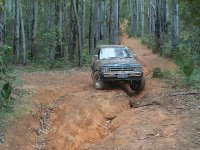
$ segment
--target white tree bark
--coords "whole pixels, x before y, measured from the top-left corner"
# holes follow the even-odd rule
[[[166,21],[168,21],[169,17],[169,2],[170,1],[166,0]]]
[[[141,35],[143,38],[144,32],[144,0],[141,0]]]
[[[20,14],[21,31],[22,39],[22,43],[23,57],[23,64],[26,65],[26,54],[27,56],[26,47],[26,40],[25,36],[24,23],[23,13],[22,9],[22,5],[21,0],[19,0],[19,4]]]

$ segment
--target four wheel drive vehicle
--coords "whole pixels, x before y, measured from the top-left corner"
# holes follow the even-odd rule
[[[123,82],[128,83],[133,90],[138,91],[142,90],[144,88],[145,84],[145,79],[143,75],[143,70],[141,66],[136,60],[135,55],[128,47],[119,45],[98,45],[96,49],[95,54],[92,59],[92,67],[91,65],[92,72],[92,76],[94,83],[95,88],[99,90],[105,88],[106,84],[110,82]]]

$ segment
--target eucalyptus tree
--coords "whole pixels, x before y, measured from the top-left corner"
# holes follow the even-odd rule
[[[167,24],[166,17],[166,0],[156,0],[156,12],[155,25],[155,29],[156,45],[156,52],[160,52],[158,53],[162,54],[163,46],[164,38],[164,34],[166,27],[166,22]]]
[[[20,1],[19,5],[19,9],[20,13],[19,11],[20,15],[20,25],[21,31],[22,41],[21,39],[22,44],[20,45],[22,45],[23,55],[23,64],[26,65],[26,58],[27,54],[26,47],[26,41],[25,34],[24,23],[23,12],[21,0],[18,1]]]
[[[83,50],[83,46],[82,42],[83,42],[82,38],[82,34],[80,22],[78,14],[77,5],[77,1],[75,0],[73,0],[73,7],[75,18],[76,18],[77,26],[78,41],[78,56],[79,54],[78,58],[79,58],[78,62],[78,66],[81,67],[83,64],[82,60]]]
[[[63,4],[63,0],[57,0],[56,3],[56,17],[57,33],[57,41],[56,48],[55,52],[56,50],[56,55],[54,55],[58,58],[64,57],[64,54],[62,40],[63,36],[62,34],[63,24],[62,20],[63,22],[63,18],[62,15],[63,17],[62,8]]]
[[[141,35],[143,38],[144,34],[144,21],[145,13],[144,15],[145,11],[144,13],[145,9],[144,11],[145,7],[144,9],[145,5],[144,0],[141,0],[141,4],[140,2],[141,6],[140,5],[141,9]]]
[[[13,62],[15,62],[19,60],[19,55],[20,53],[19,54],[20,46],[20,32],[19,34],[20,28],[20,12],[19,7],[20,9],[19,5],[20,7],[20,0],[15,0],[15,15],[14,30],[14,35],[13,50]]]
[[[36,41],[37,35],[38,19],[38,0],[34,0],[33,3],[33,12],[32,23],[31,38],[31,58],[35,60],[36,58],[37,50]]]
[[[70,11],[69,9],[70,13],[69,11],[70,15],[69,28],[68,43],[68,60],[72,62],[73,61],[75,60],[75,54],[77,46],[77,23],[75,15],[75,13],[73,5],[73,0],[71,0],[70,3]]]
[[[111,26],[111,44],[118,44],[120,43],[119,30],[119,0],[113,0],[112,2],[113,6],[112,11]]]
[[[2,44],[3,42],[5,45],[6,41],[6,29],[7,15],[7,8],[8,2],[5,0],[3,2],[3,12],[2,21],[3,19],[2,24],[2,39],[0,41],[2,40]]]
[[[134,4],[135,0],[130,0],[130,9],[131,23],[131,34],[133,35],[135,31],[136,25],[136,21],[134,12],[135,2]]]
[[[89,53],[92,54],[94,50],[95,46],[95,41],[94,43],[95,35],[95,28],[94,30],[95,26],[96,14],[95,8],[96,4],[96,0],[90,0],[90,13],[89,28]]]
[[[178,39],[179,29],[179,25],[178,10],[178,1],[176,0],[172,0],[172,27],[171,31],[172,39],[172,48],[173,50],[177,48],[178,44]]]

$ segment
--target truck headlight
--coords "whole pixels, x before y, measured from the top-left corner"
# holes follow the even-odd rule
[[[103,72],[109,72],[109,68],[107,67],[102,67],[101,70]]]
[[[139,72],[143,72],[143,71],[142,67],[138,67],[133,69],[135,70],[133,71]]]

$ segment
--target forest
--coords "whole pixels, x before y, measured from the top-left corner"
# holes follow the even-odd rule
[[[127,23],[125,31],[130,36],[140,37],[142,42],[148,45],[154,52],[171,58],[174,52],[183,53],[195,60],[199,60],[199,25],[200,20],[198,11],[200,3],[198,0],[186,0],[182,1],[174,0],[0,0],[0,30],[1,56],[5,57],[6,61],[10,63],[26,65],[35,64],[43,64],[49,67],[59,67],[59,64],[63,64],[63,66],[80,67],[88,63],[96,45],[101,44],[120,44],[120,37],[123,33],[121,28],[124,23]]]

